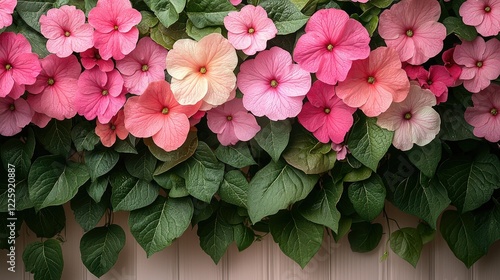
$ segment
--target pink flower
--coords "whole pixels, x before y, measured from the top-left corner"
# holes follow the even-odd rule
[[[260,6],[247,5],[242,8],[240,12],[230,12],[224,19],[224,25],[228,31],[228,40],[236,49],[243,50],[244,53],[248,55],[253,55],[258,51],[265,50],[267,41],[275,37],[277,33],[277,30],[272,20],[267,17],[267,12]]]
[[[108,123],[117,113],[122,107],[126,101],[124,83],[123,79],[118,71],[114,70],[109,72],[103,72],[94,67],[93,69],[84,71],[80,76],[78,83],[78,90],[76,95],[75,106],[79,114],[85,116],[86,120],[91,120],[97,117],[99,122],[104,123]]]
[[[15,100],[10,97],[0,98],[0,119],[2,120],[0,123],[0,135],[7,136],[12,136],[20,132],[22,128],[29,124],[34,114],[34,112],[29,105],[24,99],[20,98]]]
[[[348,106],[336,95],[334,86],[326,84],[318,80],[313,85],[311,89],[307,94],[308,102],[305,103],[298,117],[299,122],[321,142],[324,143],[332,142],[338,144],[342,143],[346,134],[353,125],[353,118],[352,114],[357,110]]]
[[[18,98],[24,93],[25,85],[33,84],[41,70],[40,62],[38,60],[38,56],[31,52],[31,46],[27,39],[21,34],[17,34],[10,32],[2,32],[0,36],[0,98],[8,95],[16,100]]]
[[[370,0],[352,0],[352,2],[366,3]]]
[[[180,104],[187,105],[193,105],[197,103],[201,100],[213,106],[220,105],[227,101],[236,84],[236,78],[233,72],[238,62],[236,51],[228,41],[221,34],[213,33],[204,37],[198,42],[188,39],[181,39],[175,42],[166,59],[167,72],[172,76],[171,85],[171,89],[176,99]]]
[[[483,36],[496,36],[500,31],[500,1],[496,0],[468,0],[460,6],[459,13],[462,18],[464,23],[471,26],[475,26],[478,32]]]
[[[439,132],[441,120],[439,114],[432,108],[436,103],[436,99],[432,93],[428,90],[422,89],[416,84],[410,85],[410,92],[405,100],[399,103],[393,103],[387,111],[378,116],[377,123],[381,127],[395,132],[392,144],[398,149],[405,151],[410,150],[414,144],[423,146],[431,142]]]
[[[311,72],[315,72],[318,79],[326,83],[334,85],[339,81],[343,81],[352,65],[352,61],[368,57],[370,50],[369,44],[370,38],[366,29],[358,21],[349,18],[349,15],[344,11],[336,9],[322,9],[313,14],[307,23],[305,29],[306,33],[299,38],[293,53],[294,60],[305,70]]]
[[[11,25],[12,23],[12,16],[14,9],[17,4],[17,0],[0,0],[0,29]]]
[[[33,85],[26,87],[31,94],[28,98],[28,102],[36,112],[46,114],[48,117],[60,120],[72,118],[76,115],[76,111],[74,103],[78,87],[77,82],[81,71],[81,67],[76,57],[73,54],[65,58],[61,58],[53,54],[41,59],[42,70],[36,81]]]
[[[343,144],[337,144],[333,142],[331,144],[333,150],[337,153],[336,155],[336,159],[339,161],[344,160],[346,157],[348,153],[350,153],[350,151],[348,149],[347,145]]]
[[[437,98],[437,104],[441,103],[446,101],[448,96],[448,87],[452,86],[454,82],[453,78],[446,68],[445,66],[435,65],[430,66],[429,71],[427,71],[421,66],[421,70],[417,73],[415,77],[410,76],[410,78],[416,79],[421,87],[425,89],[429,89]]]
[[[254,137],[260,129],[254,116],[247,111],[244,107],[241,99],[236,98],[207,112],[207,125],[216,134],[219,141],[223,146],[233,145],[240,141],[248,141]]]
[[[200,106],[201,102],[191,105],[180,105],[176,100],[167,81],[158,81],[150,83],[147,89],[141,96],[130,97],[125,105],[125,127],[131,134],[137,137],[152,137],[154,143],[166,151],[173,151],[180,147],[186,140],[190,127],[188,118],[195,114]]]
[[[42,113],[39,113],[35,111],[33,116],[31,120],[31,122],[40,128],[43,128],[53,119],[48,116]]]
[[[500,52],[498,51],[500,48],[500,41],[495,38],[490,39],[487,43],[482,37],[479,36],[471,42],[467,41],[463,41],[461,45],[456,45],[453,57],[457,64],[462,65],[462,71],[460,77],[463,82],[465,88],[470,91],[476,93],[484,89],[489,86],[491,81],[497,78],[500,74]]]
[[[137,10],[133,9],[129,0],[98,0],[96,7],[90,10],[88,17],[89,24],[95,28],[94,37],[94,45],[99,51],[100,56],[106,60],[112,57],[116,60],[120,60],[134,49],[138,40],[139,32],[136,26],[141,20],[141,14]]]
[[[67,57],[74,52],[82,52],[92,47],[93,45],[93,29],[90,25],[85,23],[85,13],[74,6],[63,5],[59,9],[54,8],[47,11],[47,15],[42,15],[39,20],[41,33],[48,39],[46,45],[48,51],[55,54],[60,57]]]
[[[393,48],[380,47],[372,51],[367,59],[355,61],[345,81],[339,83],[336,89],[337,96],[341,98],[348,106],[352,107],[359,108],[369,117],[374,117],[387,110],[392,102],[402,102],[406,97],[409,90],[410,84],[405,71],[400,67],[402,66],[397,53]]]
[[[455,47],[453,47],[443,52],[442,57],[442,59],[444,63],[444,65],[452,77],[454,82],[452,86],[454,87],[459,85],[462,83],[459,79],[460,76],[462,71],[460,66],[456,64],[456,63],[453,58],[454,50],[455,52]]]
[[[124,117],[124,111],[120,110],[115,116],[113,116],[109,122],[104,124],[98,121],[96,123],[95,133],[100,137],[102,144],[106,147],[111,147],[116,141],[116,137],[122,140],[128,137],[129,131],[125,128]]]
[[[473,107],[468,107],[465,112],[465,120],[474,127],[473,132],[475,136],[482,137],[491,142],[496,142],[500,141],[500,86],[496,84],[493,84],[478,93],[472,95]]]
[[[416,65],[422,64],[432,57],[436,56],[443,49],[443,41],[446,36],[446,29],[444,25],[438,22],[441,12],[440,3],[435,0],[404,0],[395,4],[389,9],[384,11],[380,16],[379,29],[378,29],[380,36],[384,39],[387,46],[395,48],[399,54],[401,61]]]
[[[164,71],[166,67],[166,62],[167,50],[153,41],[150,37],[143,37],[138,43],[136,48],[128,55],[123,59],[116,62],[116,66],[123,76],[125,86],[130,93],[138,95],[141,95],[150,82],[157,81],[166,79]]]
[[[81,60],[81,62],[84,68],[88,70],[92,69],[93,67],[97,65],[101,71],[105,72],[109,72],[113,70],[114,69],[114,65],[113,60],[109,59],[110,60],[105,60],[100,57],[99,52],[96,48],[93,47],[85,51],[80,54]]]
[[[241,0],[229,0],[231,4],[236,6],[237,5],[241,3],[243,1]]]
[[[291,56],[288,52],[278,47],[273,48],[258,53],[255,59],[247,60],[241,64],[237,82],[238,87],[243,94],[243,106],[257,116],[266,116],[270,119],[275,121],[297,116],[301,110],[302,106],[302,100],[309,90],[311,86],[311,78],[309,73],[302,69],[297,64],[293,64]]]

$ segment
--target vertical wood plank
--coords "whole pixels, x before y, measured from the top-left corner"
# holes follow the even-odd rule
[[[84,280],[86,279],[86,275],[85,271],[86,269],[81,260],[80,249],[80,241],[83,234],[83,230],[77,222],[76,222],[73,211],[71,209],[69,203],[65,203],[64,207],[66,219],[66,226],[61,234],[65,241],[61,245],[64,262],[62,277],[61,279]]]
[[[434,274],[432,279],[441,280],[472,280],[472,270],[467,269],[465,265],[455,257],[453,253],[446,243],[446,242],[438,231],[434,242]]]
[[[24,250],[25,247],[31,243],[37,241],[41,241],[41,239],[36,237],[36,234],[31,231],[27,226],[28,225],[24,224],[23,225],[21,229],[23,237],[23,246],[20,252],[20,260],[22,260],[22,254]],[[26,280],[33,280],[34,278],[32,273],[26,271],[26,269],[24,264],[23,262],[22,268],[24,272],[23,279]]]
[[[138,243],[136,244],[137,256],[137,274],[136,279],[154,279],[171,280],[175,280],[179,279],[179,264],[178,260],[179,250],[179,242],[175,241],[172,245],[161,251],[154,254],[148,258],[147,257],[146,253],[143,249]]]
[[[472,268],[473,272],[473,280],[477,280],[498,279],[500,278],[500,241],[498,241],[492,245],[489,250],[487,255],[474,264]]]
[[[250,247],[240,253],[234,243],[233,243],[228,250],[227,257],[228,262],[227,267],[227,279],[232,280],[232,279],[245,280],[253,280],[257,279],[262,280],[273,280],[268,277],[269,256],[268,249],[270,236],[266,236],[263,240],[254,242]]]

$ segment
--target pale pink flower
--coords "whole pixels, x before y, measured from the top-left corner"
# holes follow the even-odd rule
[[[378,29],[380,36],[384,39],[387,46],[395,48],[399,54],[401,61],[416,65],[426,62],[430,58],[435,56],[443,49],[443,41],[446,36],[446,29],[444,25],[438,22],[441,12],[441,8],[438,0],[403,0],[395,4],[389,9],[384,11],[380,16],[379,29]]]
[[[464,87],[469,91],[476,93],[484,89],[490,85],[491,81],[497,78],[500,74],[500,41],[495,38],[493,38],[485,42],[481,36],[479,36],[471,42],[467,41],[463,41],[461,45],[456,45],[453,57],[457,64],[462,65],[462,71],[460,77],[463,82]]]
[[[114,70],[109,72],[103,72],[96,68],[84,71],[80,76],[78,83],[78,90],[76,96],[75,104],[78,114],[85,116],[86,120],[91,120],[97,117],[99,122],[104,123],[108,123],[117,113],[123,106],[126,100],[125,94],[126,92],[123,79],[118,71]]]
[[[353,125],[353,114],[357,109],[348,106],[335,94],[335,86],[326,84],[318,80],[312,86],[307,95],[308,102],[304,103],[302,110],[298,116],[299,122],[321,142],[324,143],[332,142],[338,144],[342,143],[347,133]]]
[[[33,117],[32,116],[31,122],[40,128],[42,128],[46,127],[48,123],[53,119],[43,113],[39,113],[35,111]]]
[[[405,151],[410,150],[414,145],[423,146],[431,142],[439,132],[441,120],[439,114],[432,108],[436,103],[436,98],[429,90],[423,89],[413,83],[410,87],[410,91],[406,99],[399,103],[393,103],[389,109],[377,117],[377,124],[381,127],[395,132],[392,144],[398,149]]]
[[[172,76],[171,83],[171,89],[176,99],[180,104],[187,105],[192,105],[197,103],[201,100],[213,106],[220,105],[227,101],[236,84],[236,78],[233,72],[238,62],[238,59],[234,47],[221,35],[217,33],[212,33],[202,38],[199,42],[189,39],[180,39],[175,42],[166,59],[167,72]]]
[[[236,49],[241,50],[248,55],[253,55],[258,51],[265,50],[267,41],[275,37],[277,33],[277,30],[272,20],[267,16],[267,12],[260,6],[247,5],[242,8],[240,12],[230,12],[224,19],[224,25],[228,31],[228,40]]]
[[[0,98],[0,135],[7,136],[12,136],[20,132],[22,128],[29,124],[34,114],[34,112],[29,105],[24,99],[20,98],[15,100],[10,97]]]
[[[402,66],[397,53],[393,48],[380,47],[372,51],[367,59],[355,61],[345,81],[339,83],[336,88],[337,96],[341,98],[348,106],[361,109],[368,117],[374,117],[387,110],[392,102],[402,102],[406,97],[409,90],[410,84],[405,71],[401,68]]]
[[[496,142],[500,141],[500,86],[496,84],[493,84],[481,91],[472,95],[473,107],[468,107],[465,112],[465,120],[474,127],[473,132],[475,136],[482,137],[491,142]]]
[[[33,85],[27,86],[27,90],[32,94],[28,97],[28,101],[36,112],[46,114],[48,117],[60,120],[72,118],[76,115],[76,110],[74,104],[78,87],[77,82],[81,72],[81,67],[76,57],[73,55],[63,58],[59,57],[53,54],[41,59],[42,70],[36,81]]]
[[[217,134],[217,138],[222,145],[226,146],[235,144],[239,141],[248,141],[254,137],[260,130],[260,127],[257,123],[256,118],[245,109],[241,99],[236,98],[207,112],[207,124],[211,131]]]
[[[312,15],[306,25],[305,29],[306,33],[299,38],[293,53],[293,58],[304,70],[316,73],[317,78],[326,83],[334,85],[339,81],[343,81],[352,65],[352,61],[368,57],[370,50],[369,44],[370,40],[368,32],[358,21],[349,18],[349,15],[345,11],[336,9],[321,9]]]
[[[455,52],[455,47],[453,47],[443,52],[442,57],[442,59],[444,63],[444,65],[452,77],[454,82],[453,83],[452,87],[458,86],[463,82],[459,80],[462,71],[460,66],[456,64],[456,63],[453,58],[454,50]]]
[[[302,106],[302,100],[309,90],[311,86],[311,78],[309,73],[304,70],[298,65],[293,63],[291,56],[288,52],[278,47],[274,47],[269,50],[262,51],[253,59],[247,60],[241,64],[237,82],[238,87],[243,94],[243,106],[257,116],[266,116],[271,120],[275,121],[297,116],[301,110]]]
[[[421,67],[415,77],[409,76],[411,78],[417,80],[420,86],[425,89],[429,89],[437,98],[437,104],[441,103],[446,101],[448,96],[448,87],[451,87],[454,83],[454,79],[448,71],[445,66],[437,65],[431,65],[428,71]]]
[[[350,153],[349,149],[348,149],[347,145],[343,144],[337,144],[333,142],[331,144],[332,148],[336,153],[336,159],[339,161],[344,160],[346,157],[348,153]]]
[[[180,147],[185,141],[189,132],[190,126],[188,118],[195,114],[200,106],[201,102],[191,105],[181,105],[176,101],[168,83],[164,81],[151,82],[145,92],[140,96],[134,96],[128,99],[124,109],[125,115],[125,127],[133,136],[145,138],[151,137],[156,145],[167,151],[173,151]]]
[[[0,29],[10,26],[12,23],[12,16],[14,9],[15,8],[17,4],[17,0],[0,0]]]
[[[31,46],[27,39],[21,34],[17,34],[10,32],[2,32],[0,36],[0,98],[8,95],[14,99],[18,98],[24,93],[25,85],[33,84],[41,70],[40,62],[38,60],[38,56],[31,51]]]
[[[122,74],[126,88],[131,94],[141,95],[150,82],[157,81],[166,79],[164,71],[166,67],[166,62],[167,50],[153,41],[150,37],[145,37],[140,39],[135,49],[123,59],[116,62],[116,67]]]
[[[124,118],[124,111],[120,110],[115,116],[113,116],[109,122],[104,124],[98,121],[96,123],[95,133],[100,137],[102,144],[106,147],[111,147],[116,141],[116,137],[122,140],[126,139],[129,133],[125,127]]]
[[[134,49],[138,40],[139,32],[136,25],[140,23],[142,17],[139,11],[135,10],[132,6],[129,0],[98,0],[96,7],[92,8],[88,15],[88,20],[90,25],[95,28],[93,41],[95,46],[99,51],[100,56],[106,60],[112,57],[116,60],[122,59]]]
[[[58,8],[53,8],[47,11],[47,15],[42,15],[39,20],[40,24],[40,28],[42,35],[48,39],[46,46],[48,51],[55,54],[60,57],[67,57],[74,52],[82,52],[92,47],[93,45],[93,29],[89,24],[85,23],[85,13],[74,6],[65,5]]]
[[[99,50],[93,47],[85,51],[80,54],[82,67],[83,66],[85,69],[89,70],[96,66],[97,65],[100,70],[104,72],[109,72],[113,70],[114,68],[114,63],[112,59],[104,60],[99,54]]]
[[[496,36],[500,31],[500,0],[468,0],[460,6],[459,13],[462,18],[463,22],[468,25],[475,27],[479,34],[486,37],[489,36]]]

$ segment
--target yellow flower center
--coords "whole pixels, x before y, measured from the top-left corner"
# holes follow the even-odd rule
[[[409,112],[404,115],[404,119],[409,120],[412,118],[412,114]]]
[[[167,114],[169,113],[169,109],[165,107],[165,108],[162,109],[162,114],[166,115]]]
[[[65,37],[68,37],[72,34],[68,31],[67,31],[64,33]]]
[[[200,73],[202,74],[206,74],[207,72],[207,71],[206,67],[201,67],[199,70]]]
[[[229,121],[230,121],[234,118],[230,115],[225,118]]]
[[[253,28],[249,28],[248,31],[249,34],[253,34],[255,31],[255,29]]]
[[[327,115],[328,114],[331,112],[331,109],[329,108],[325,108],[324,111]]]
[[[490,6],[486,6],[484,9],[485,12],[487,13],[491,12],[491,7]]]
[[[494,116],[497,116],[498,112],[499,111],[495,108],[493,108],[490,110],[490,114]]]
[[[109,94],[108,90],[102,90],[102,92],[101,92],[103,96],[107,96]]]
[[[144,72],[148,71],[149,69],[148,65],[142,65],[141,71],[142,70]]]
[[[9,110],[12,111],[14,111],[15,110],[15,106],[16,105],[12,104],[9,106]]]
[[[53,78],[49,78],[47,82],[48,85],[54,85],[55,81]]]
[[[410,29],[406,31],[406,35],[409,37],[412,37],[414,34],[413,30]]]
[[[114,30],[118,30],[119,28],[116,24],[114,27]]]
[[[278,82],[274,79],[270,82],[271,87],[276,88],[278,86]]]
[[[327,46],[327,50],[330,51],[332,51],[334,47],[332,44],[328,44]]]
[[[10,64],[6,64],[5,67],[5,68],[7,71],[13,68],[12,67]]]
[[[374,84],[375,80],[375,77],[371,76],[369,76],[367,80],[368,83],[370,84]]]
[[[480,68],[483,66],[483,62],[482,61],[478,61],[477,63],[476,61],[476,65],[479,69]]]

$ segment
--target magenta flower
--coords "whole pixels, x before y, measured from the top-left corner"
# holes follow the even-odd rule
[[[21,34],[17,34],[10,32],[2,32],[0,36],[0,98],[8,95],[15,99],[19,98],[25,91],[25,85],[33,84],[41,70],[40,62],[38,60],[38,56],[31,51],[31,46],[27,39]]]
[[[468,0],[460,6],[459,13],[462,18],[463,22],[468,25],[476,27],[477,32],[485,37],[490,36],[496,36],[500,31],[500,1],[496,0]]]
[[[496,142],[500,141],[500,86],[496,84],[493,84],[481,91],[472,95],[473,107],[468,107],[465,112],[465,120],[474,127],[473,132],[475,136],[482,137],[491,142]]]
[[[422,64],[432,57],[436,56],[443,49],[443,41],[446,36],[446,29],[444,25],[438,22],[441,12],[440,3],[435,0],[404,0],[395,4],[389,9],[384,11],[380,16],[379,29],[378,29],[380,36],[384,39],[387,46],[395,48],[399,54],[401,61],[416,65]]]
[[[248,55],[253,55],[258,51],[265,50],[267,41],[275,37],[277,33],[277,30],[272,20],[267,17],[267,12],[260,6],[247,5],[242,8],[240,12],[230,12],[224,19],[224,25],[228,31],[228,39],[234,48],[241,50]]]
[[[451,87],[454,83],[454,79],[448,71],[445,66],[433,65],[429,67],[429,71],[426,71],[422,66],[422,70],[418,72],[415,78],[410,77],[417,80],[420,86],[425,89],[429,89],[437,98],[437,104],[441,103],[446,101],[448,96],[448,87]]]
[[[443,52],[442,57],[442,59],[444,63],[444,65],[452,77],[453,79],[453,87],[460,85],[462,83],[459,79],[460,76],[462,71],[460,66],[456,64],[456,63],[453,58],[453,53],[454,55],[455,48],[453,47]]]
[[[370,38],[368,32],[358,21],[349,18],[349,15],[344,11],[336,9],[322,9],[313,14],[307,23],[305,29],[306,33],[299,38],[293,53],[294,60],[305,70],[316,73],[317,78],[325,83],[334,85],[339,81],[343,81],[352,65],[352,61],[368,57],[370,50],[369,44]]]
[[[91,120],[97,117],[99,122],[104,123],[108,123],[118,112],[123,106],[126,100],[125,94],[126,92],[123,79],[118,71],[114,70],[109,72],[103,72],[94,67],[93,69],[84,71],[80,76],[78,83],[78,90],[76,95],[75,106],[79,114],[85,116],[86,120]]]
[[[339,82],[336,88],[337,96],[343,100],[348,106],[361,109],[368,117],[374,117],[387,110],[392,102],[402,102],[406,97],[409,90],[410,84],[405,71],[400,67],[402,66],[397,53],[393,48],[380,47],[371,52],[368,58],[354,62],[345,81]]]
[[[151,137],[156,145],[167,151],[173,151],[180,147],[185,141],[189,132],[190,127],[189,118],[197,112],[200,106],[201,101],[193,105],[180,105],[176,100],[170,88],[169,82],[163,81],[152,82],[141,96],[135,96],[128,99],[124,109],[125,117],[125,127],[131,134],[137,137]]]
[[[338,144],[342,143],[346,134],[353,125],[353,114],[357,109],[348,106],[336,95],[334,86],[326,84],[320,81],[316,81],[312,86],[311,90],[307,94],[308,103],[306,102],[298,116],[299,122],[321,142],[324,143],[332,142]]]
[[[457,64],[462,65],[462,71],[460,77],[465,88],[470,91],[476,93],[484,89],[490,85],[491,81],[497,78],[500,74],[500,52],[498,51],[500,48],[500,41],[495,38],[490,39],[487,43],[480,35],[474,41],[463,41],[461,45],[456,45],[453,57]]]
[[[81,67],[76,57],[73,54],[65,58],[61,58],[53,54],[41,59],[42,70],[36,81],[33,85],[27,86],[27,90],[32,94],[28,97],[28,101],[34,110],[39,113],[42,113],[52,118],[60,120],[71,118],[76,115],[76,110],[74,105],[76,93],[78,87],[77,82],[81,71]]]
[[[150,37],[143,37],[138,43],[136,48],[128,55],[123,59],[116,62],[116,66],[123,76],[125,86],[130,93],[138,95],[141,95],[147,87],[150,82],[157,81],[165,79],[165,74],[167,50],[153,41]]]
[[[405,151],[410,150],[414,144],[423,146],[431,142],[439,132],[441,120],[439,114],[432,108],[436,103],[436,99],[432,93],[428,90],[420,88],[417,84],[410,85],[410,91],[406,99],[399,103],[393,103],[389,109],[377,117],[377,124],[381,127],[395,132],[392,144],[398,149]]]
[[[217,134],[217,138],[222,145],[226,146],[235,144],[239,141],[248,141],[254,137],[261,129],[253,115],[249,113],[244,107],[241,99],[236,98],[207,112],[207,124],[211,131]]]
[[[243,1],[241,0],[229,0],[231,4],[236,6],[237,5],[241,3]]]
[[[20,132],[22,128],[29,124],[34,114],[34,112],[29,105],[24,99],[20,98],[15,100],[10,97],[0,98],[0,119],[2,120],[0,123],[0,135],[7,136],[12,136]]]
[[[93,67],[97,65],[100,70],[104,72],[109,72],[113,70],[114,68],[114,63],[112,59],[105,60],[100,57],[99,52],[100,51],[93,47],[85,51],[80,54],[81,59],[81,63],[84,68],[88,70],[92,69]]]
[[[15,8],[17,4],[17,0],[0,0],[0,29],[10,26],[12,23],[12,16],[14,9]]]
[[[48,51],[55,54],[60,57],[67,57],[74,52],[82,52],[92,47],[93,45],[93,29],[89,24],[85,23],[85,13],[74,6],[63,5],[59,9],[54,8],[47,11],[47,15],[42,15],[39,20],[41,33],[48,39],[46,45]]]
[[[102,144],[106,147],[111,147],[116,141],[116,137],[122,140],[128,137],[129,131],[125,128],[124,119],[124,111],[120,110],[115,116],[113,116],[109,122],[104,124],[98,121],[96,123],[95,133],[100,137]]]
[[[302,69],[297,64],[293,64],[291,56],[288,52],[278,47],[273,48],[258,53],[255,59],[248,60],[241,64],[237,80],[237,84],[243,95],[243,106],[257,116],[266,116],[271,120],[275,121],[297,116],[301,110],[302,106],[302,100],[309,90],[311,86],[311,78],[309,73]]]
[[[94,46],[98,49],[101,57],[106,60],[112,57],[116,60],[122,59],[134,49],[138,40],[139,32],[136,26],[141,20],[141,13],[133,8],[129,0],[98,0],[96,7],[90,10],[88,17],[89,24],[95,28],[94,35]]]

